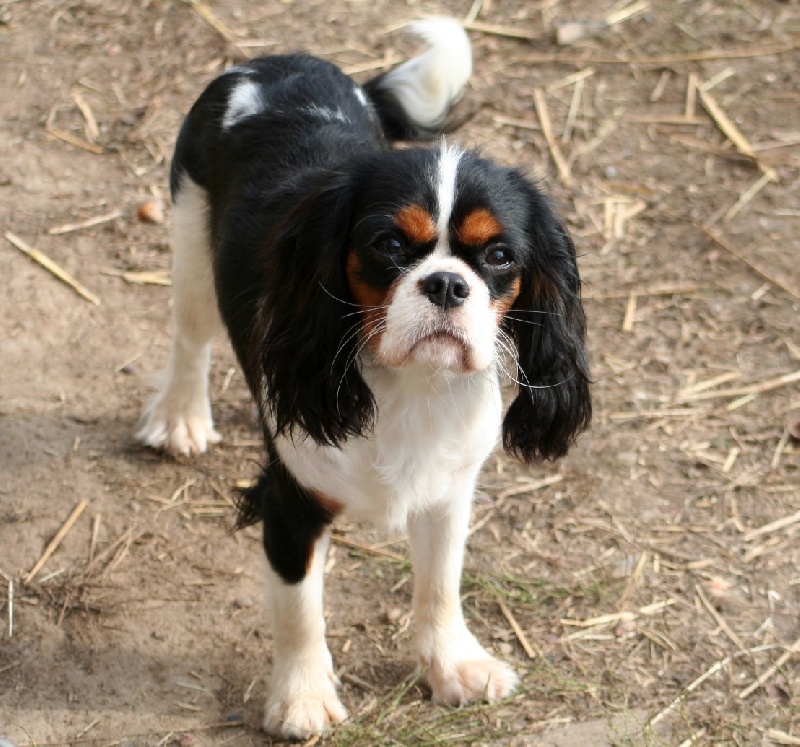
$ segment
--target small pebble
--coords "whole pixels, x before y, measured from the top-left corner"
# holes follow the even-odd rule
[[[196,743],[196,739],[194,735],[190,733],[184,733],[177,736],[176,744],[180,747],[193,747]]]
[[[164,205],[162,200],[158,199],[152,199],[146,201],[140,205],[137,214],[139,219],[143,222],[158,224],[164,223]]]
[[[243,595],[236,598],[234,602],[234,605],[239,608],[250,608],[254,606],[253,598],[247,595]]]
[[[396,624],[400,619],[402,615],[402,610],[399,608],[393,608],[388,610],[386,614],[386,620],[391,624]]]
[[[603,168],[605,177],[609,179],[615,179],[618,175],[618,170],[614,165],[609,165]]]

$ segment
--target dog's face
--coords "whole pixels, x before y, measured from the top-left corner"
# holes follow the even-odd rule
[[[407,184],[407,194],[386,196],[367,184],[355,221],[346,266],[348,285],[353,298],[362,308],[363,324],[359,334],[378,362],[392,369],[415,364],[468,374],[487,369],[495,359],[502,322],[519,295],[526,248],[518,240],[506,210],[466,177],[458,178],[458,163],[463,156],[459,150],[441,149],[437,160],[418,169],[432,178],[415,185]]]
[[[527,461],[561,456],[589,420],[591,410],[584,344],[585,324],[573,244],[543,194],[521,174],[456,148],[392,150],[354,159],[352,172],[336,174],[309,189],[309,197],[282,227],[283,236],[277,238],[284,267],[275,276],[282,285],[269,295],[276,299],[262,361],[281,428],[299,424],[318,440],[336,444],[349,435],[365,434],[374,415],[374,400],[360,372],[359,355],[366,351],[376,363],[395,370],[417,366],[469,375],[494,365],[520,387],[504,422],[504,446]],[[271,348],[270,337],[283,343],[281,351]],[[286,394],[287,409],[281,413],[282,393]]]

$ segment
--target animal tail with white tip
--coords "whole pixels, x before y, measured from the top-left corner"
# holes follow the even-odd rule
[[[472,72],[472,55],[469,37],[461,24],[456,19],[436,17],[413,22],[406,27],[412,34],[424,40],[429,46],[424,52],[366,83],[363,88],[376,110],[386,137],[392,140],[410,140],[431,138],[445,129],[448,115],[460,98]]]

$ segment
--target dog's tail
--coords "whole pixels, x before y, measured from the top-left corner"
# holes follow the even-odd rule
[[[470,41],[463,27],[458,21],[448,18],[429,18],[411,23],[407,28],[428,43],[428,50],[393,69],[367,82],[363,87],[378,114],[385,136],[392,140],[410,140],[431,138],[445,129],[448,115],[461,96],[472,71],[472,58]]]

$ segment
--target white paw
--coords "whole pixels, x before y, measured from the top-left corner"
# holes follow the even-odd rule
[[[221,441],[221,436],[214,428],[208,401],[187,404],[159,394],[144,411],[139,429],[135,435],[138,440],[148,446],[162,450],[173,455],[190,455],[204,453],[209,445]]]
[[[329,680],[326,685],[317,690],[302,691],[292,694],[273,692],[267,701],[263,724],[263,728],[272,735],[284,738],[296,738],[305,739],[347,719],[347,712],[337,697],[333,683]]]
[[[505,663],[491,657],[484,653],[484,657],[455,661],[445,661],[435,657],[426,668],[426,680],[431,688],[433,701],[453,706],[459,706],[478,701],[494,702],[510,695],[516,687],[518,679],[513,670]]]

